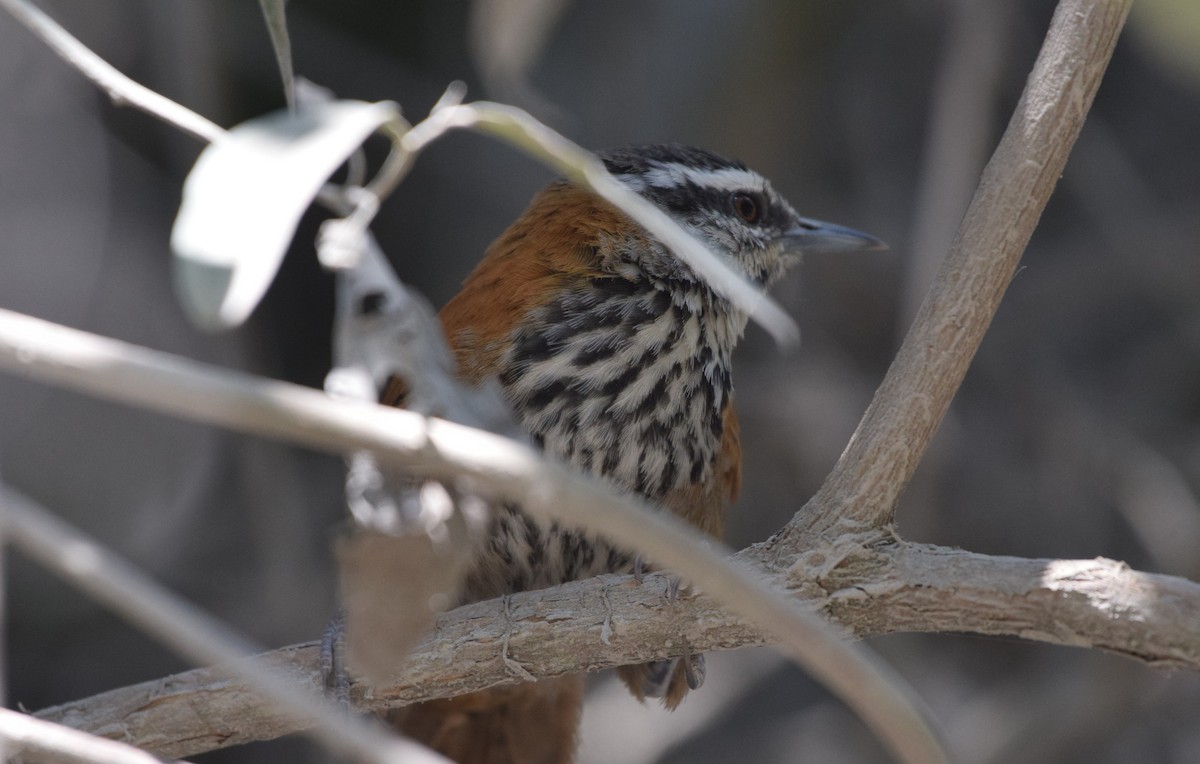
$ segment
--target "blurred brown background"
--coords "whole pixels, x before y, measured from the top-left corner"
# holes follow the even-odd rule
[[[750,327],[736,367],[746,455],[746,486],[729,533],[733,546],[764,539],[814,491],[836,458],[885,370],[1022,87],[1053,7],[1044,1],[620,0],[548,3],[543,45],[533,20],[511,22],[509,3],[293,0],[289,7],[298,72],[344,97],[395,100],[416,120],[453,78],[467,80],[474,96],[517,101],[589,147],[674,139],[739,157],[768,175],[802,213],[868,230],[892,243],[889,253],[811,259],[775,292],[805,331],[800,352],[781,356],[761,331]],[[899,512],[899,530],[909,537],[998,555],[1117,558],[1146,570],[1200,578],[1200,122],[1200,6],[1192,0],[1139,0],[1073,157],[978,358]],[[313,259],[311,215],[269,296],[246,327],[228,335],[206,336],[187,326],[169,288],[167,239],[182,180],[201,147],[140,114],[117,109],[7,17],[0,15],[0,306],[187,356],[316,386],[328,367],[332,284]],[[329,541],[341,514],[339,461],[195,426],[0,376],[0,470],[9,481],[268,647],[316,638],[333,607]],[[1200,762],[1200,677],[1156,673],[1115,657],[1029,643],[944,635],[911,635],[871,641],[924,695],[959,762]],[[711,657],[708,684],[674,715],[640,706],[603,678],[585,714],[583,762],[886,762],[865,728],[810,680],[763,649]],[[42,6],[121,70],[227,126],[280,106],[278,79],[256,3],[227,0],[146,0],[84,4],[47,0]],[[387,206],[376,232],[403,277],[440,304],[550,173],[516,151],[480,136],[458,134],[435,144]],[[183,669],[183,663],[21,558],[9,559],[7,630],[10,702],[34,709]],[[290,740],[197,757],[208,762],[324,760],[306,741]]]

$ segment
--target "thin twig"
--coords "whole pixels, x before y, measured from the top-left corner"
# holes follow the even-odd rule
[[[400,755],[412,757],[403,761],[430,764],[448,764],[447,760],[415,743],[385,733],[381,729],[357,719],[342,716],[322,700],[310,676],[292,680],[253,656],[253,647],[223,626],[161,587],[98,544],[66,525],[25,497],[0,486],[0,499],[5,535],[19,549],[184,656],[199,663],[221,664],[226,672],[240,678],[261,698],[269,698],[274,712],[292,716],[298,729],[311,728],[312,734],[333,749],[370,762],[395,762]]]
[[[85,46],[52,19],[26,0],[0,0],[0,5],[41,39],[64,60],[107,93],[114,104],[131,106],[159,119],[200,140],[211,143],[225,134],[221,127],[181,105],[147,88],[124,75]]]
[[[471,490],[492,499],[512,500],[537,516],[600,533],[625,548],[636,550],[689,580],[732,611],[759,625],[783,650],[854,709],[904,761],[932,763],[946,760],[905,684],[877,657],[842,640],[823,621],[794,607],[786,598],[728,562],[697,530],[632,498],[622,497],[605,484],[548,461],[530,447],[490,433],[398,409],[354,401],[340,401],[313,390],[214,367],[0,310],[0,367],[72,389],[189,419],[341,453],[365,450],[375,451],[381,465],[440,480],[469,480]]]
[[[297,106],[295,90],[295,80],[290,37],[287,30],[285,0],[260,0],[260,6],[263,13],[283,85],[286,103],[289,110],[294,113]]]
[[[1007,130],[988,165],[950,251],[897,356],[841,458],[815,497],[799,512],[779,541],[805,527],[873,527],[890,523],[900,495],[915,470],[957,390],[1008,285],[1064,165],[1097,90],[1132,0],[1061,0],[1040,53]]]

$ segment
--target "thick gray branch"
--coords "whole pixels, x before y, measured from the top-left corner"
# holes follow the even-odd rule
[[[949,252],[897,356],[847,448],[829,478],[792,524],[831,527],[847,520],[866,526],[883,526],[891,521],[897,500],[913,474],[972,361],[1063,168],[1093,100],[1130,6],[1131,0],[1061,0],[1027,85],[1000,143],[984,171],[979,186]]]
[[[1015,637],[1116,652],[1157,667],[1200,669],[1200,584],[1173,577],[1139,572],[1111,560],[1044,560],[989,556],[935,546],[895,541],[880,535],[813,551],[770,579],[809,610],[821,612],[857,638],[904,632],[962,632]],[[357,697],[363,709],[379,709],[464,693],[520,679],[506,657],[534,676],[547,677],[677,655],[683,636],[696,651],[716,651],[765,643],[761,632],[701,596],[687,597],[670,606],[665,599],[665,579],[650,575],[641,586],[630,577],[607,576],[534,592],[466,606],[442,616],[435,630],[411,653],[409,665],[391,686],[375,688],[371,698]],[[275,737],[295,731],[296,727],[222,670],[205,668],[46,709],[37,716],[124,740],[162,755],[184,756],[219,747]],[[317,678],[316,645],[299,645],[267,653],[266,661]],[[760,551],[752,547],[738,555],[747,564],[756,564]]]

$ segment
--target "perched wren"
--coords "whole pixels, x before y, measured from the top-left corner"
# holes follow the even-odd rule
[[[748,319],[643,228],[589,191],[560,179],[537,194],[522,215],[495,242],[439,316],[462,378],[473,385],[493,378],[532,441],[548,455],[612,482],[717,537],[723,534],[725,511],[739,492],[741,454],[730,359]],[[613,150],[599,155],[612,176],[660,208],[753,283],[767,287],[804,253],[881,249],[881,241],[851,229],[800,217],[761,175],[706,150],[680,145],[645,145]],[[489,690],[397,710],[394,720],[403,731],[464,764],[547,764],[572,761],[582,695],[581,675]],[[535,522],[512,505],[497,509],[490,540],[466,582],[464,602],[475,601],[610,572],[628,572],[641,566],[633,554],[583,532]],[[620,675],[637,698],[658,697],[671,709],[703,679],[702,655],[620,668]]]

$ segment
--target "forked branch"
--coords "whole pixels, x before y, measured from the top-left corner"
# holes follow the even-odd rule
[[[742,553],[809,609],[819,610],[857,636],[913,630],[1000,633],[1122,652],[1157,665],[1200,666],[1194,636],[1200,632],[1200,586],[1180,579],[1136,573],[1115,563],[1002,559],[904,543],[881,531],[962,380],[1078,134],[1129,8],[1129,0],[1062,0],[1019,106],[983,180],[952,249],[897,359],[834,473],[806,508],[773,541]],[[670,526],[629,524],[622,513],[629,508],[577,476],[548,472],[555,490],[530,482],[531,470],[544,469],[535,456],[484,434],[369,406],[331,408],[292,389],[246,378],[216,376],[183,360],[154,358],[157,381],[140,370],[98,362],[92,347],[70,339],[67,356],[48,356],[32,337],[49,329],[4,316],[16,333],[0,343],[0,364],[44,379],[150,408],[195,416],[176,408],[180,397],[207,408],[203,420],[339,451],[370,447],[399,467],[446,480],[466,475],[535,511],[569,504],[567,515],[632,547],[642,548]],[[377,690],[372,704],[397,704],[463,692],[514,679],[498,651],[495,630],[503,627],[507,655],[531,675],[543,676],[663,657],[663,645],[682,632],[697,651],[764,642],[763,623],[779,638],[790,639],[789,629],[806,628],[806,620],[750,607],[761,587],[744,588],[744,575],[707,578],[700,569],[716,555],[679,557],[673,552],[646,548],[651,557],[695,579],[728,610],[701,596],[665,609],[652,582],[638,587],[629,580],[610,577],[512,597],[505,617],[492,602],[461,608],[448,615],[394,688]],[[178,727],[181,719],[154,716],[174,702],[161,693],[133,687],[46,713],[89,723],[88,729],[133,731],[143,719],[161,742],[166,723],[172,737],[154,750],[176,756],[242,740],[227,731],[245,725],[248,740],[294,731],[296,722],[267,721],[256,727],[244,693],[208,692],[221,675],[207,668],[176,685],[192,709],[202,696],[214,700],[204,723],[222,722],[220,743],[208,731]],[[890,710],[868,720],[893,730],[892,742],[911,760],[938,761],[922,724],[902,702],[887,701]],[[273,653],[270,660],[313,671],[311,647]],[[451,664],[474,660],[479,669],[466,677]],[[261,394],[254,400],[236,395],[243,382]],[[834,687],[859,680],[844,674],[831,678]],[[0,0],[10,10],[22,2]]]

